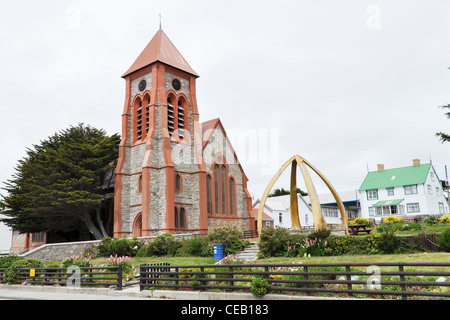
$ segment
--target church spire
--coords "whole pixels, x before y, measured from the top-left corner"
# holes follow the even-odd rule
[[[122,77],[123,78],[133,73],[158,61],[198,77],[200,76],[192,69],[188,63],[166,35],[161,28],[158,31],[144,50],[139,56],[133,64]]]

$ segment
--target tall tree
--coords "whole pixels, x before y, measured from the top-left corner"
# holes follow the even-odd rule
[[[450,142],[450,134],[447,134],[443,132],[437,132],[436,135],[442,143],[446,142]],[[440,107],[440,108],[449,110],[449,111],[445,113],[446,117],[449,119],[450,119],[450,104],[448,104]]]
[[[12,178],[6,182],[7,196],[3,197],[1,213],[8,217],[2,221],[19,232],[69,232],[77,229],[80,224],[85,226],[97,240],[106,236],[100,217],[100,206],[114,195],[105,188],[105,176],[114,168],[118,153],[120,137],[117,133],[109,137],[104,130],[99,130],[83,123],[57,133],[26,151],[26,157],[19,161]]]

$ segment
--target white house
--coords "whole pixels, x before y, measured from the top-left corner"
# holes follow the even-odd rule
[[[374,219],[378,222],[381,222],[385,216],[392,215],[408,217],[412,217],[420,215],[441,215],[449,212],[449,206],[443,192],[442,186],[434,168],[431,163],[420,164],[420,160],[414,158],[412,166],[390,169],[385,169],[383,164],[379,164],[377,170],[368,173],[359,190],[360,196],[362,217]]]
[[[284,196],[271,197],[266,200],[265,207],[263,212],[272,218],[274,227],[281,227],[289,229],[293,228],[292,227],[292,223],[290,209],[290,195],[282,195]],[[298,203],[299,215],[300,223],[302,227],[312,226],[313,224],[312,212],[310,207],[302,197],[298,194]],[[259,199],[253,204],[253,208],[259,209],[260,201]]]
[[[290,195],[283,195],[281,196],[271,197],[267,199],[263,212],[274,219],[274,226],[284,227],[289,229],[292,228],[292,224],[290,210]],[[331,193],[318,195],[323,217],[325,218],[326,223],[331,225],[335,224],[339,225],[342,224],[341,215],[336,202]],[[351,190],[338,193],[345,207],[349,219],[360,217],[358,194],[357,190]],[[301,226],[306,228],[314,226],[310,200],[308,196],[303,197],[298,194],[298,201],[299,217]],[[253,204],[253,208],[259,208],[260,199]]]

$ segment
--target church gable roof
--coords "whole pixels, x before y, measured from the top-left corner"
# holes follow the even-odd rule
[[[133,64],[122,77],[125,77],[133,73],[158,61],[176,68],[198,77],[198,74],[192,69],[188,63],[163,31],[160,28],[158,31],[146,47]]]

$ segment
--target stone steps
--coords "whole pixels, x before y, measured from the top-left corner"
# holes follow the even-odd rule
[[[252,261],[257,259],[257,255],[259,251],[259,247],[257,243],[252,243],[250,246],[241,251],[237,254],[236,253],[236,258],[242,260],[248,261]]]

